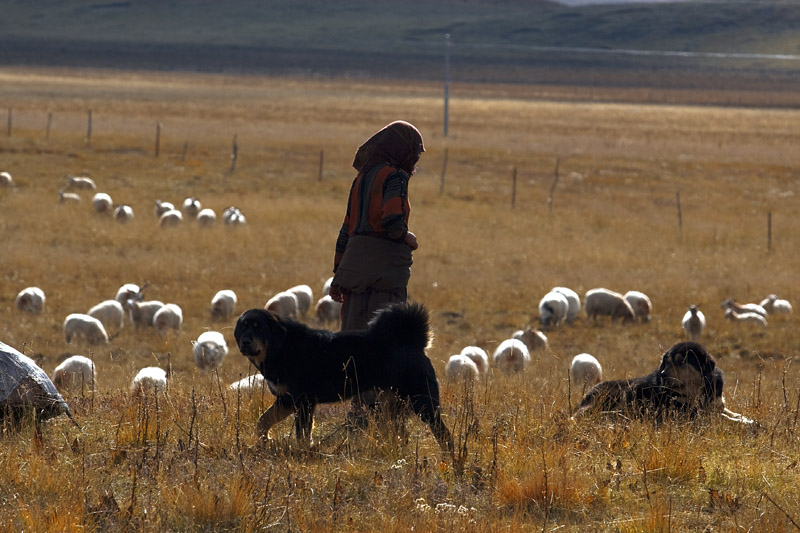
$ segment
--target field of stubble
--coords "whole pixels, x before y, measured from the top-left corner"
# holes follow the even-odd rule
[[[451,91],[450,136],[443,137],[440,86],[302,79],[53,71],[2,70],[0,96],[10,115],[8,131],[0,132],[0,171],[10,171],[17,186],[0,190],[0,339],[35,358],[49,374],[69,353],[92,356],[98,369],[98,390],[66,395],[83,434],[62,417],[45,423],[41,440],[29,429],[0,437],[0,530],[471,531],[789,531],[800,528],[798,325],[797,316],[771,318],[767,329],[740,327],[723,319],[721,300],[759,301],[772,293],[798,304],[797,268],[800,263],[798,111],[560,102],[532,88],[457,86]],[[408,292],[429,308],[436,339],[429,354],[440,376],[444,416],[460,447],[456,463],[442,457],[426,426],[410,419],[408,441],[372,428],[348,435],[342,428],[346,404],[319,408],[314,451],[297,451],[288,420],[268,447],[257,443],[253,423],[273,399],[267,392],[232,394],[226,385],[253,371],[232,342],[235,319],[212,322],[208,303],[218,289],[234,289],[240,310],[262,306],[271,295],[296,284],[309,284],[318,298],[332,266],[333,249],[353,174],[350,164],[355,148],[377,128],[398,118],[418,125],[428,148],[411,183],[411,228],[420,239]],[[680,319],[690,304],[698,304],[710,322],[702,340],[725,372],[728,406],[762,422],[758,434],[710,420],[653,427],[647,423],[570,422],[568,412],[581,396],[566,380],[571,356],[588,351],[602,362],[607,379],[642,375],[655,368],[663,351],[682,338]],[[643,326],[580,321],[548,332],[550,351],[535,353],[528,371],[513,377],[494,372],[472,389],[441,379],[446,358],[473,343],[491,351],[514,331],[536,321],[538,300],[554,286],[645,291],[654,303],[654,319]],[[66,345],[61,328],[66,314],[86,311],[127,283],[147,284],[146,297],[179,304],[185,313],[182,330],[166,337],[126,327],[105,346]],[[160,230],[153,209],[156,198],[178,204],[191,195],[218,212],[233,204],[247,216],[247,226],[201,228],[192,223]],[[131,204],[136,218],[125,226],[92,211],[89,193],[76,205],[58,204],[68,174],[91,176],[116,202]],[[217,373],[202,373],[193,366],[191,341],[208,328],[223,332],[232,350]],[[138,399],[128,392],[132,376],[143,366],[172,367],[167,397]],[[48,298],[42,315],[21,314],[13,303],[18,291],[35,284]],[[156,123],[162,123],[158,157],[155,152]],[[557,161],[559,178],[547,207]]]

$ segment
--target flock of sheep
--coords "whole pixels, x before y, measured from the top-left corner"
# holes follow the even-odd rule
[[[144,299],[144,288],[128,282],[119,288],[114,299],[102,301],[84,313],[70,313],[63,323],[64,340],[69,344],[75,341],[91,346],[107,344],[128,323],[136,329],[152,328],[162,337],[182,328],[183,312],[178,304]],[[53,383],[60,390],[86,389],[95,390],[96,371],[92,360],[82,355],[73,355],[57,366],[52,376]],[[228,347],[223,334],[218,331],[205,331],[192,341],[194,363],[201,370],[206,371],[219,367],[228,353]],[[300,318],[309,313],[314,294],[308,285],[299,285],[278,293],[267,301],[265,308],[285,317]],[[131,390],[138,393],[144,389],[160,391],[166,390],[168,373],[159,367],[147,367],[141,369],[131,382]],[[216,292],[210,302],[210,312],[213,319],[228,320],[234,316],[238,299],[233,290],[225,289]],[[314,307],[314,313],[321,324],[336,323],[340,318],[341,304],[334,301],[329,294],[331,278],[323,286],[323,294]],[[19,292],[15,300],[16,308],[22,312],[38,314],[45,310],[46,295],[40,287],[27,287]],[[261,376],[250,376],[231,385],[231,389],[254,388],[262,384]]]
[[[109,194],[102,192],[96,192],[97,186],[94,180],[90,177],[69,175],[66,179],[66,186],[59,191],[59,202],[77,204],[83,202],[80,194],[74,191],[84,190],[93,192],[92,201],[92,206],[95,212],[101,214],[109,214],[118,222],[125,223],[134,219],[134,209],[128,204],[115,204]],[[199,200],[193,197],[185,198],[179,210],[172,202],[156,200],[154,210],[160,227],[164,228],[178,225],[187,219],[195,219],[200,226],[212,226],[217,220],[217,213],[212,208],[203,208]],[[246,224],[246,219],[239,208],[232,206],[223,209],[221,217],[225,224],[231,226],[238,226]],[[0,183],[10,186],[14,184],[13,179],[9,173],[3,171],[0,175]]]
[[[640,291],[629,291],[623,294],[604,288],[594,288],[585,293],[583,303],[587,319],[597,320],[599,316],[609,316],[612,322],[618,319],[631,322],[638,320],[645,322],[651,321],[653,308],[650,298]],[[524,370],[531,361],[531,352],[549,349],[548,339],[542,331],[529,327],[514,333],[509,339],[502,341],[494,351],[491,360],[496,368],[504,372],[512,373]],[[540,326],[545,329],[573,323],[578,317],[582,307],[580,295],[566,287],[555,287],[539,301]],[[771,314],[792,314],[792,307],[790,302],[771,294],[759,304],[740,304],[734,299],[725,300],[721,305],[725,312],[725,318],[743,323],[753,323],[763,327],[767,325],[767,316]],[[486,377],[490,367],[490,360],[486,351],[476,346],[467,346],[458,354],[450,356],[445,367],[445,378],[451,380],[479,380]],[[584,389],[602,381],[602,366],[595,357],[586,352],[573,356],[570,367],[570,381]],[[705,317],[696,304],[692,305],[682,319],[682,327],[688,339],[694,341],[699,339],[706,325]]]

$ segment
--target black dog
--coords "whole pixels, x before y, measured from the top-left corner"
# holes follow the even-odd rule
[[[443,450],[453,453],[452,436],[440,417],[439,387],[434,369],[425,351],[431,340],[429,314],[421,304],[394,304],[378,312],[366,330],[338,333],[314,329],[293,320],[281,318],[266,310],[252,309],[243,313],[237,321],[234,334],[239,349],[263,375],[276,401],[258,420],[257,429],[262,437],[267,438],[271,427],[294,412],[297,440],[306,445],[310,444],[314,409],[317,404],[342,401],[361,392],[375,389],[394,392],[428,425]]]
[[[640,418],[651,418],[660,423],[669,415],[692,419],[704,412],[717,412],[729,420],[749,425],[757,423],[727,409],[723,395],[723,373],[716,365],[715,359],[699,344],[692,342],[680,342],[663,354],[660,367],[647,376],[625,380],[605,381],[597,384],[587,392],[577,409],[575,415],[581,415],[591,412],[622,414]]]

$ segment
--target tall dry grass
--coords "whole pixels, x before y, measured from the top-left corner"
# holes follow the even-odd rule
[[[98,391],[67,396],[84,433],[60,418],[46,423],[41,440],[29,429],[3,436],[0,457],[0,521],[3,530],[289,530],[294,531],[527,530],[620,531],[718,530],[789,531],[799,523],[798,433],[797,317],[772,319],[763,332],[724,322],[719,303],[728,296],[752,302],[773,293],[796,302],[798,254],[796,111],[560,103],[526,98],[517,88],[455,87],[449,137],[442,138],[439,87],[345,81],[6,70],[0,72],[2,100],[14,109],[12,134],[0,137],[0,166],[15,177],[18,187],[0,190],[0,225],[3,237],[0,283],[0,333],[3,341],[38,359],[48,373],[70,352],[91,355],[98,368]],[[258,445],[254,422],[273,399],[266,391],[236,395],[225,387],[253,370],[233,347],[232,321],[213,322],[209,300],[219,288],[235,289],[241,309],[261,306],[277,291],[305,282],[318,293],[327,277],[351,179],[353,151],[370,132],[398,117],[419,124],[428,147],[411,185],[412,225],[420,240],[409,291],[431,310],[436,339],[430,355],[438,372],[449,355],[472,343],[490,350],[536,318],[538,299],[554,285],[566,285],[581,293],[593,287],[645,291],[654,302],[654,320],[645,326],[584,322],[548,332],[551,351],[535,354],[532,367],[520,377],[494,374],[478,385],[442,382],[443,412],[460,448],[456,465],[443,459],[426,427],[410,420],[408,441],[373,430],[349,435],[341,428],[347,405],[321,406],[317,418],[318,448],[309,453],[295,449],[290,421],[279,426],[274,444]],[[568,413],[582,393],[566,380],[570,357],[586,351],[600,358],[608,378],[642,375],[656,366],[660,352],[683,338],[679,320],[690,304],[700,304],[710,323],[703,340],[725,371],[728,404],[763,423],[758,435],[712,420],[654,426],[641,422],[569,421]],[[60,326],[67,313],[84,312],[127,282],[148,283],[147,297],[178,303],[184,308],[184,329],[164,339],[127,327],[105,347],[65,345]],[[235,204],[247,215],[248,226],[158,229],[152,205],[156,199],[178,202],[191,195],[218,211]],[[86,193],[81,205],[59,205],[57,193],[67,174],[90,174],[116,201],[132,204],[137,217],[127,226],[93,213]],[[220,329],[233,349],[218,373],[204,374],[193,368],[190,341],[206,329]],[[168,396],[136,398],[127,391],[135,371],[147,364],[173,368]],[[46,311],[37,317],[15,311],[14,295],[30,284],[47,292]],[[557,159],[560,171],[550,214],[546,205]],[[155,123],[163,123],[160,156],[154,157]],[[85,141],[87,109],[94,110],[91,146]],[[233,135],[239,144],[236,171],[230,172]],[[50,138],[43,139],[47,113],[54,113]],[[767,251],[767,214],[772,212],[772,240]],[[440,191],[444,151],[449,155],[442,195]],[[516,198],[512,208],[512,167],[517,169]],[[675,199],[679,192],[683,225],[681,236]],[[324,152],[323,180],[318,182],[320,151]]]

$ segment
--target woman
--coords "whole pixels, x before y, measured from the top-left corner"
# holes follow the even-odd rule
[[[342,331],[365,329],[374,312],[390,303],[406,301],[412,251],[418,248],[416,236],[408,230],[410,207],[408,199],[408,182],[424,149],[422,136],[415,126],[407,122],[397,121],[387,125],[360,146],[352,163],[358,173],[351,187],[346,214],[336,244],[331,295],[333,299],[342,303]]]

